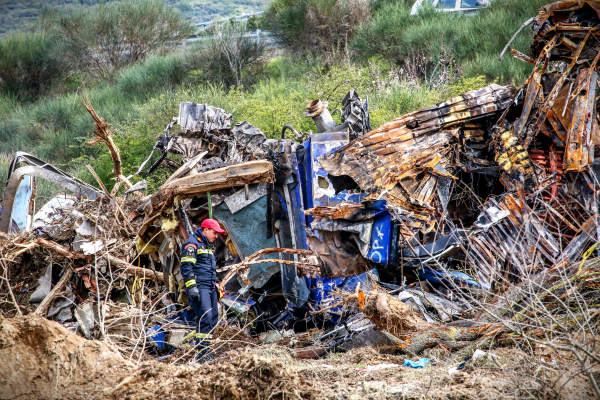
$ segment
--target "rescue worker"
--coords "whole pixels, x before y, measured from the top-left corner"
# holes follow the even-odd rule
[[[225,233],[216,220],[212,219],[205,219],[198,230],[183,243],[182,248],[180,271],[185,284],[185,288],[189,304],[199,318],[196,333],[197,352],[196,361],[207,362],[214,358],[211,353],[210,343],[212,338],[212,332],[218,321],[218,290],[216,278],[216,263],[211,244],[215,242],[219,233]]]

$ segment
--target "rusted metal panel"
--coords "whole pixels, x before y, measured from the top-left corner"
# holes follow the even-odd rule
[[[593,124],[596,119],[596,113],[595,106],[597,82],[597,75],[596,71],[586,70],[578,76],[576,85],[578,90],[574,92],[573,119],[569,130],[568,135],[564,160],[564,168],[565,172],[583,172],[586,166],[593,161],[594,151],[594,140],[595,136],[592,130]]]

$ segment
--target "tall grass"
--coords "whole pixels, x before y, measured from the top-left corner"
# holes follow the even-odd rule
[[[146,94],[168,86],[174,87],[180,84],[186,79],[188,71],[185,59],[179,54],[169,54],[167,55],[155,55],[148,58],[145,63],[133,67],[125,70],[117,77],[117,84],[120,91],[124,93],[133,94]]]
[[[411,56],[417,53],[423,53],[431,60],[435,62],[439,57],[449,53],[466,78],[484,74],[490,80],[496,79],[504,83],[521,83],[529,74],[531,69],[529,65],[506,56],[503,62],[498,61],[498,56],[510,38],[526,20],[536,15],[540,7],[548,3],[548,0],[494,0],[490,7],[481,10],[474,15],[437,12],[431,9],[423,9],[418,16],[409,16],[411,2],[388,2],[381,4],[372,21],[363,25],[351,47],[362,57],[383,57],[400,65],[410,62]],[[527,53],[532,42],[532,30],[526,30],[518,36],[512,46],[522,52]]]
[[[63,71],[57,67],[57,63],[51,54],[55,44],[52,38],[45,33],[36,32],[24,34],[14,34],[0,41],[0,92],[27,101],[34,100],[52,86],[56,80],[64,76]]]
[[[86,146],[82,143],[91,136],[94,127],[92,119],[79,102],[77,92],[73,91],[68,94],[36,102],[19,105],[12,97],[0,96],[0,153],[12,153],[16,151],[27,151],[65,167],[72,159],[85,155],[95,155],[97,150]],[[144,63],[122,71],[116,78],[116,84],[105,82],[98,83],[88,88],[90,98],[97,112],[110,123],[117,124],[128,119],[132,113],[136,112],[135,105],[144,103],[149,98],[180,84],[187,72],[183,58],[178,55],[156,56],[150,58]]]

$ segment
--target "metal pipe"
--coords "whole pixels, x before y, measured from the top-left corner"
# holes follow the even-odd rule
[[[307,111],[305,115],[313,119],[319,133],[327,132],[328,131],[334,129],[337,125],[327,108],[328,102],[322,102],[319,98],[309,103],[306,107]]]

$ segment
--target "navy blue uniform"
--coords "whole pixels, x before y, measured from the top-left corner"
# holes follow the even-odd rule
[[[188,294],[188,302],[198,316],[199,320],[196,337],[202,340],[207,340],[212,338],[212,332],[218,321],[218,296],[216,288],[216,260],[208,241],[199,228],[195,233],[186,240],[182,246],[181,263],[180,271],[184,280],[186,289],[186,294]],[[193,287],[197,287],[200,294],[200,301],[191,301],[188,290]]]

